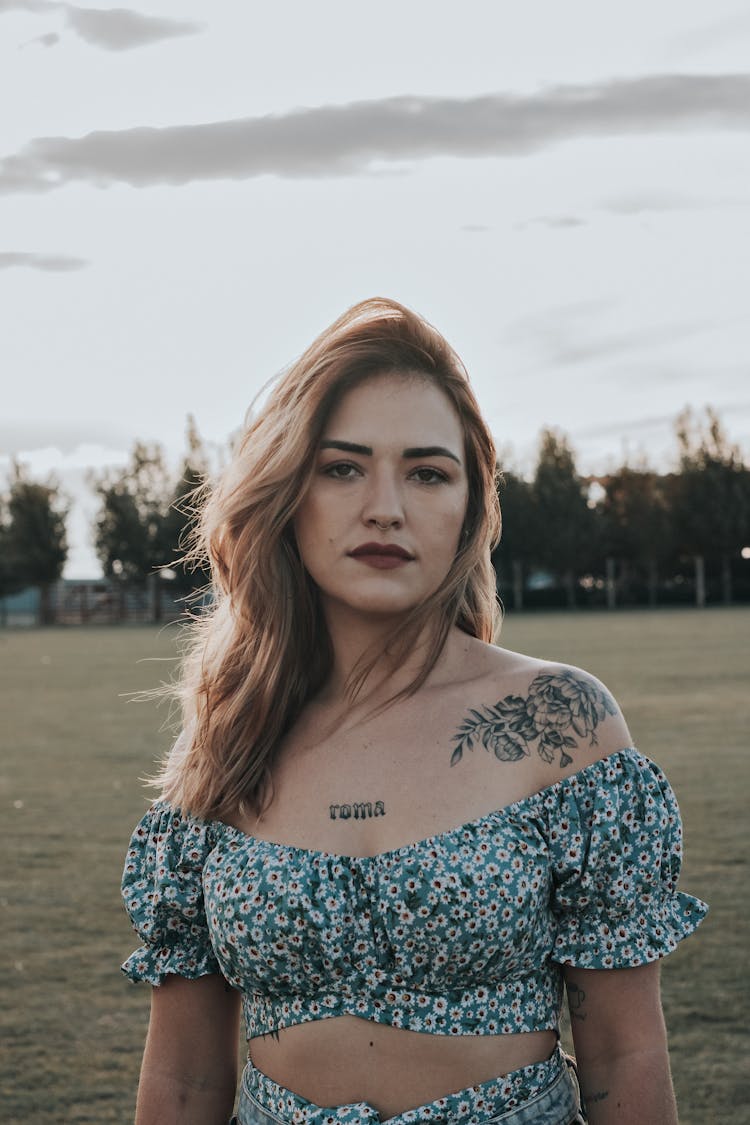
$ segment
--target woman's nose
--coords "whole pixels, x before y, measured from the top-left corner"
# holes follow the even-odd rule
[[[404,521],[403,501],[396,481],[391,479],[389,475],[377,474],[373,480],[364,501],[362,515],[363,522],[369,526],[376,526],[383,530],[393,527],[400,527]]]

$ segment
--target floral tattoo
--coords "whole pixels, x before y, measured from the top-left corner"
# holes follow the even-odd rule
[[[596,728],[607,716],[616,714],[617,708],[611,696],[594,683],[575,672],[567,670],[558,673],[538,675],[532,682],[527,696],[508,695],[493,706],[485,705],[471,710],[451,741],[458,743],[452,753],[450,765],[455,765],[461,760],[464,750],[473,750],[476,742],[501,761],[517,761],[531,753],[530,744],[538,741],[537,752],[545,762],[551,763],[559,751],[559,764],[562,769],[573,761],[567,750],[576,747],[577,741],[570,732],[581,738],[588,737],[592,746],[597,743]]]

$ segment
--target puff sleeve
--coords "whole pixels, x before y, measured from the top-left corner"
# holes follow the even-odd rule
[[[674,950],[678,942],[694,931],[709,909],[704,902],[676,889],[683,857],[681,819],[675,795],[665,775],[657,765],[632,748],[603,759],[561,782],[554,796],[554,808],[550,809],[550,853],[553,885],[552,904],[556,929],[552,958],[559,963],[585,968],[624,968],[652,962]]]
[[[167,974],[175,974],[189,979],[220,972],[210,939],[203,898],[202,873],[204,863],[213,846],[210,825],[203,821],[183,815],[163,801],[157,801],[142,818],[132,836],[126,856],[122,882],[122,896],[134,928],[144,944],[131,955],[120,968],[133,981],[146,981],[158,986]]]

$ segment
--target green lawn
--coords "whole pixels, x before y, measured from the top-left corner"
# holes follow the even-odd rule
[[[0,632],[0,671],[3,699],[0,771],[0,837],[5,857],[0,886],[3,1004],[0,1013],[0,1120],[6,1123],[132,1122],[135,1088],[148,1011],[148,988],[130,986],[117,968],[135,943],[119,899],[119,881],[126,841],[148,798],[138,780],[169,745],[169,735],[158,730],[167,713],[128,698],[126,694],[155,684],[171,670],[176,626],[167,629],[111,628]],[[748,641],[749,609],[509,616],[502,633],[505,646],[586,667],[606,682],[622,704],[637,746],[664,766],[677,791],[685,823],[687,852],[682,887],[710,901],[711,913],[699,932],[664,963],[664,997],[682,1125],[750,1123],[747,963],[747,819]]]

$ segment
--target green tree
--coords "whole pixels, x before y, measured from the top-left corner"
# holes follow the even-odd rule
[[[2,624],[6,623],[6,609],[5,598],[9,595],[16,592],[22,588],[22,578],[17,566],[17,561],[13,557],[10,532],[10,516],[8,508],[8,499],[6,495],[0,494],[0,614],[2,614]]]
[[[89,480],[100,500],[100,507],[94,523],[94,545],[105,574],[119,583],[121,616],[124,612],[126,586],[144,587],[149,581],[154,585],[154,619],[160,618],[160,569],[170,564],[171,558],[165,527],[166,518],[171,496],[171,486],[162,448],[159,444],[136,442],[129,463],[120,470],[109,470],[101,475],[91,474]]]
[[[196,504],[200,490],[204,487],[209,475],[208,456],[193,415],[188,415],[186,431],[187,452],[183,461],[181,473],[173,489],[170,505],[164,521],[164,538],[168,549],[169,567],[175,573],[174,586],[181,594],[188,594],[205,586],[210,580],[210,571],[204,566],[183,565],[182,558],[191,546],[191,535],[195,527],[197,515]]]
[[[687,408],[677,418],[676,429],[679,451],[679,473],[673,477],[672,500],[677,541],[683,553],[694,557],[696,569],[696,600],[700,605],[704,601],[703,559],[715,560],[719,564],[723,599],[728,605],[732,599],[732,559],[737,557],[750,536],[750,475],[737,445],[730,442],[715,411],[707,406],[702,422]]]
[[[500,542],[493,554],[493,560],[498,576],[498,583],[501,594],[510,584],[513,592],[513,605],[516,610],[523,608],[523,594],[526,572],[533,561],[535,543],[538,538],[535,529],[536,512],[532,485],[511,469],[502,473],[498,488],[502,515],[502,533]]]
[[[630,467],[626,464],[607,476],[599,479],[604,494],[597,505],[600,528],[601,549],[607,558],[621,561],[620,585],[625,595],[634,571],[645,571],[649,594],[649,604],[656,605],[659,567],[670,555],[672,548],[672,524],[664,478],[651,469]]]
[[[531,489],[535,514],[535,526],[533,552],[535,560],[558,576],[565,590],[569,607],[575,606],[576,577],[590,565],[596,553],[596,530],[595,517],[588,505],[586,484],[577,472],[574,453],[565,436],[546,428],[541,434],[537,465]]]
[[[66,525],[69,503],[62,493],[58,482],[51,476],[44,483],[31,480],[20,463],[14,462],[7,507],[8,518],[2,534],[5,562],[3,567],[13,588],[33,586],[39,590],[39,624],[53,623],[54,615],[50,588],[61,577],[68,551]]]

